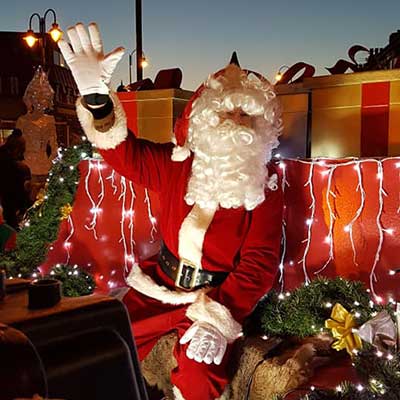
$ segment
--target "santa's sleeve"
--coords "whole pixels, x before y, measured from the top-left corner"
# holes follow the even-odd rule
[[[96,147],[103,158],[116,172],[134,182],[145,186],[154,191],[160,191],[163,183],[167,181],[167,174],[170,169],[172,149],[173,144],[160,144],[136,138],[134,134],[128,130],[126,116],[118,97],[111,93],[108,102],[100,108],[92,108],[87,105],[84,98],[78,98],[77,103],[77,115],[83,129],[91,143]]]
[[[218,328],[230,341],[234,341],[240,333],[243,321],[252,311],[257,303],[272,287],[275,281],[279,266],[282,225],[283,197],[281,185],[278,185],[278,189],[267,193],[266,200],[251,212],[251,220],[248,232],[242,246],[239,251],[239,261],[236,267],[219,287],[213,289],[206,294],[202,293],[194,303],[187,309],[187,316],[194,321],[199,320],[207,322]]]

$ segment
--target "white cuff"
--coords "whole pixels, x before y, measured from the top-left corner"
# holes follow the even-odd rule
[[[82,104],[82,97],[78,98],[76,104],[77,115],[81,125],[90,142],[100,149],[106,150],[115,148],[126,139],[128,133],[126,116],[122,106],[116,94],[110,92],[110,97],[114,106],[113,110],[114,114],[114,124],[107,132],[101,132],[95,129],[93,114],[86,108]]]
[[[186,312],[186,316],[193,321],[199,321],[206,322],[218,329],[225,337],[230,344],[239,337],[242,331],[242,327],[232,316],[228,308],[213,300],[204,293],[200,293],[195,302],[189,306]]]

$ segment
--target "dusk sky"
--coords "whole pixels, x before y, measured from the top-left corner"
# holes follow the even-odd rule
[[[201,0],[143,0],[143,47],[150,64],[143,75],[153,79],[158,70],[178,66],[183,70],[183,88],[193,90],[211,73],[223,67],[228,61],[233,50],[237,50],[242,67],[258,71],[273,81],[276,71],[283,65],[291,65],[298,61],[304,61],[317,67],[317,75],[325,74],[324,67],[331,66],[340,58],[347,58],[347,49],[353,44],[362,44],[368,47],[381,47],[387,45],[389,33],[400,29],[400,0],[338,0],[334,1],[314,0],[293,1],[285,0]],[[66,1],[30,0],[3,1],[0,18],[0,31],[26,31],[29,17],[34,11],[42,14],[49,6],[56,10],[59,24],[64,31],[69,26],[77,22],[98,22],[102,33],[106,51],[121,45],[131,52],[135,45],[135,29],[134,0],[117,0],[106,2],[102,0],[70,0]],[[128,81],[128,57],[126,53],[115,74],[114,84],[118,84],[119,80]],[[49,14],[46,25],[51,26],[52,19]],[[35,19],[34,30],[38,29]]]

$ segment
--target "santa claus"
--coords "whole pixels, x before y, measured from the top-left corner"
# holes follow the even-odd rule
[[[98,149],[102,156],[119,174],[160,194],[161,204],[160,229],[163,241],[159,255],[133,268],[126,281],[131,288],[123,300],[129,312],[140,359],[144,358],[163,335],[175,330],[180,339],[173,352],[179,366],[170,373],[176,399],[197,400],[217,399],[228,382],[227,369],[231,345],[241,334],[242,323],[262,296],[272,287],[278,268],[281,236],[282,192],[274,167],[268,163],[281,130],[281,119],[278,102],[272,86],[264,78],[231,65],[211,76],[196,92],[176,124],[174,144],[158,144],[136,138],[128,129],[125,114],[117,97],[109,89],[110,78],[124,51],[121,47],[104,56],[100,34],[96,24],[90,24],[87,31],[81,23],[68,30],[71,45],[61,40],[59,46],[76,82],[82,97],[77,102],[78,117],[88,138]]]

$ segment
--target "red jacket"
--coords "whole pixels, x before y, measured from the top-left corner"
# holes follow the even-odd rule
[[[221,208],[217,210],[205,235],[202,252],[202,267],[206,270],[230,272],[228,276],[222,284],[208,292],[207,296],[227,308],[235,320],[241,324],[244,318],[249,315],[260,298],[273,287],[278,269],[280,251],[283,198],[281,187],[274,191],[266,190],[266,200],[252,211],[248,211],[241,207],[237,209],[225,209]],[[182,162],[171,161],[172,144],[158,144],[137,138],[131,133],[119,136],[119,132],[113,132],[112,146],[102,140],[96,140],[93,135],[106,135],[108,132],[95,132],[89,129],[93,118],[81,105],[78,114],[84,129],[90,140],[94,141],[105,161],[121,175],[132,181],[159,193],[161,205],[161,214],[158,222],[162,238],[169,250],[178,258],[178,247],[179,233],[182,223],[192,208],[184,202],[188,180],[190,176],[193,156]],[[157,258],[153,258],[142,263],[141,268],[155,280],[170,289],[174,289],[174,281],[166,276],[157,263]],[[124,129],[123,123],[119,128],[118,104],[115,104],[116,121],[114,129]],[[274,172],[275,166],[269,165],[269,176]],[[99,136],[107,140],[111,137]]]

